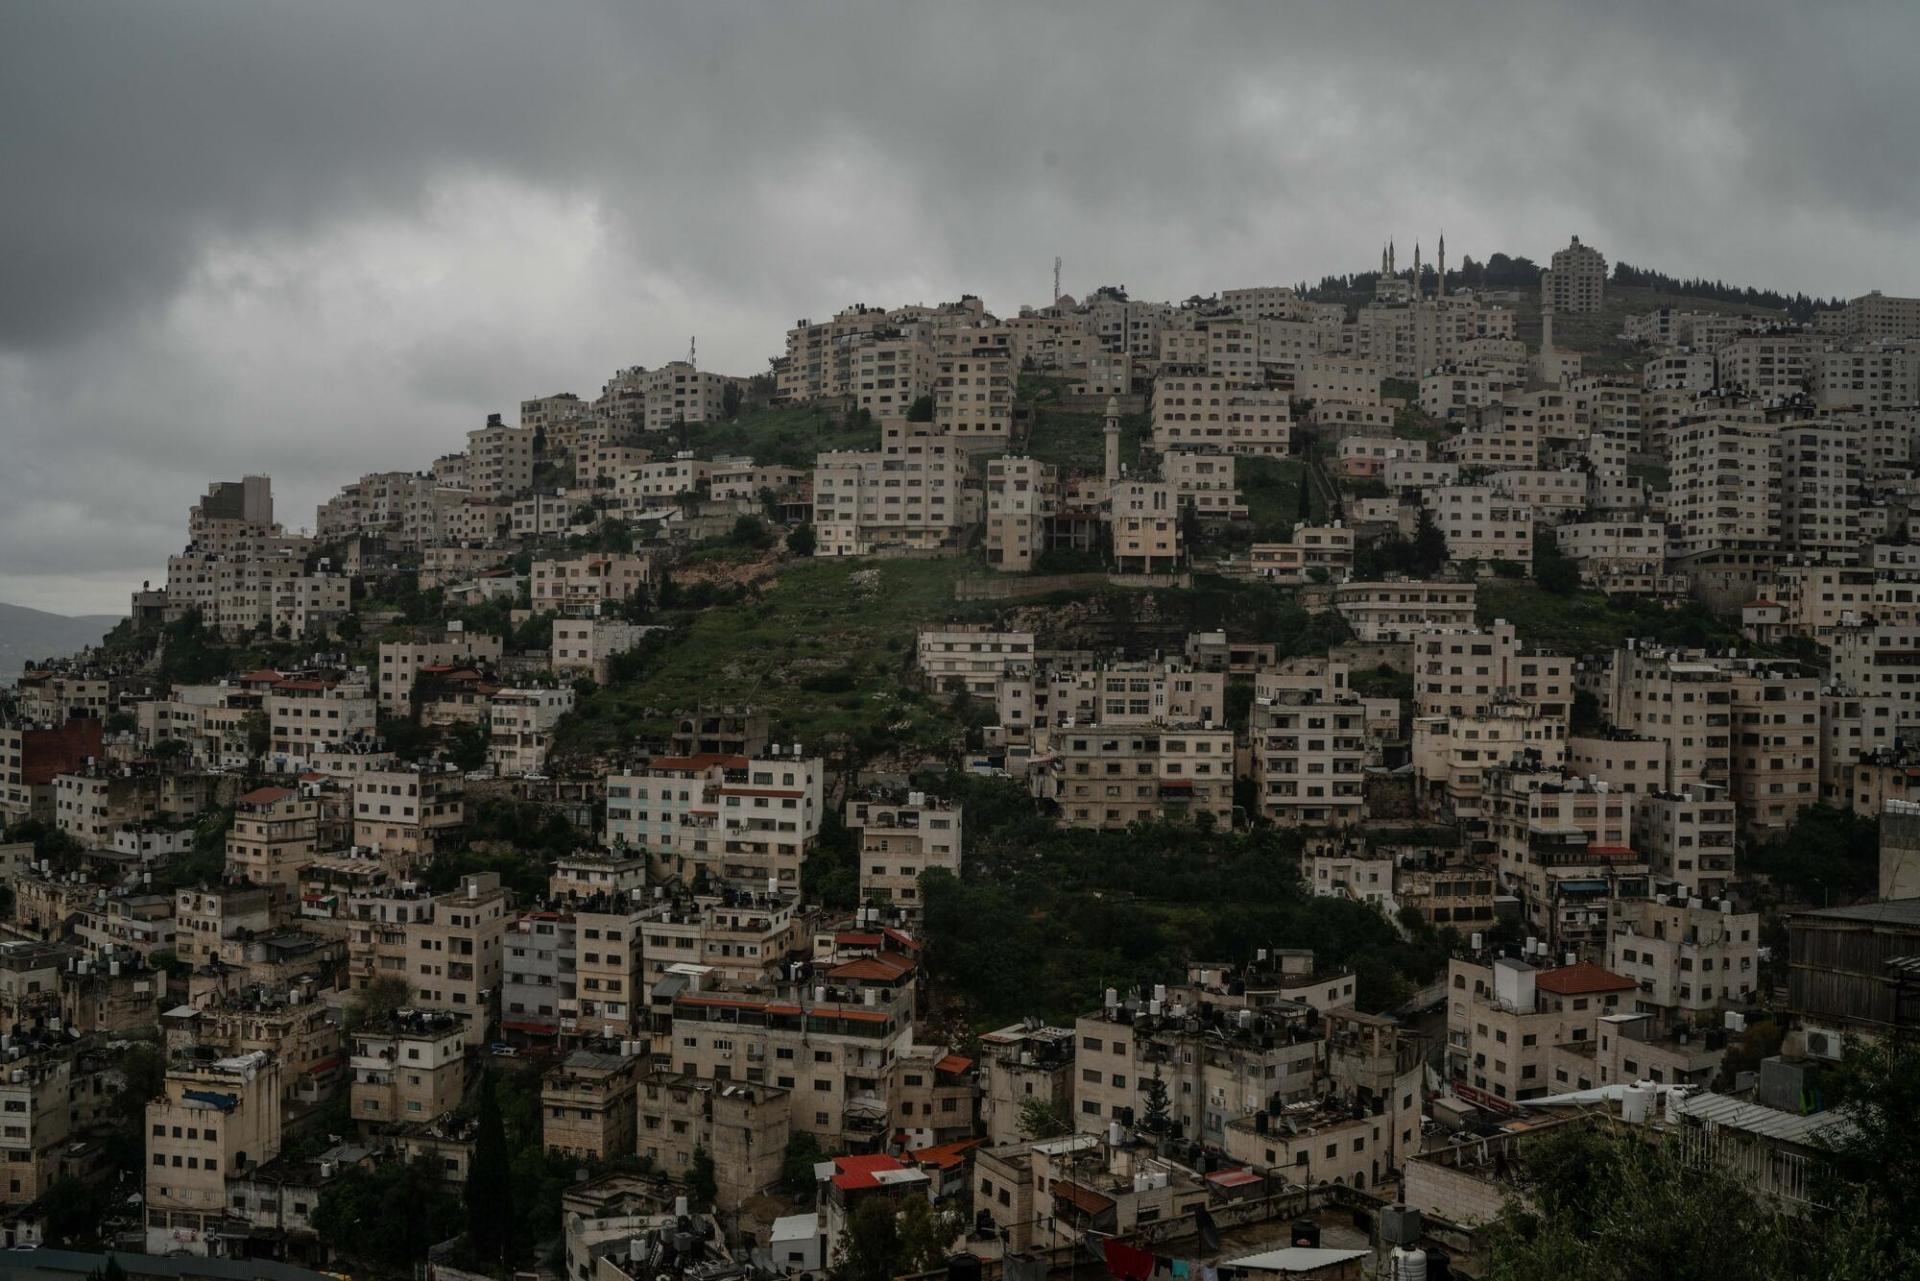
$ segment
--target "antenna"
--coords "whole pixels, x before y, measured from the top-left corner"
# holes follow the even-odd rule
[[[691,368],[697,368],[696,353],[696,342],[697,336],[690,336],[689,345],[688,363]]]
[[[1062,258],[1056,254],[1053,267],[1053,300],[1056,304],[1061,296]]]

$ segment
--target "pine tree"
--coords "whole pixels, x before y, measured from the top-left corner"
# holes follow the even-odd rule
[[[1166,1134],[1171,1128],[1169,1093],[1156,1064],[1154,1075],[1143,1084],[1144,1113],[1141,1125],[1142,1130],[1155,1134]]]
[[[712,1210],[717,1197],[717,1177],[714,1159],[704,1146],[697,1145],[693,1153],[687,1184],[691,1207],[697,1212],[706,1212]]]
[[[465,1191],[469,1248],[478,1266],[502,1271],[510,1265],[513,1247],[513,1214],[510,1164],[504,1125],[498,1102],[493,1072],[488,1068],[481,1080],[477,1130]]]

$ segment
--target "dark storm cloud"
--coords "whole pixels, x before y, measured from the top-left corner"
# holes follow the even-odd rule
[[[329,489],[371,467],[423,466],[484,412],[563,386],[589,394],[615,365],[675,357],[698,332],[705,364],[745,372],[761,368],[789,323],[855,302],[934,301],[970,289],[1001,310],[1044,300],[1053,254],[1065,255],[1070,290],[1123,281],[1139,296],[1169,296],[1365,267],[1386,235],[1425,243],[1444,226],[1452,254],[1547,253],[1574,231],[1618,259],[1821,294],[1915,289],[1910,212],[1920,195],[1913,143],[1920,9],[1909,5],[1184,5],[301,3],[0,3],[0,244],[0,422],[16,465],[0,471],[0,597],[55,599],[58,573],[149,577],[205,478],[268,469],[294,526]]]

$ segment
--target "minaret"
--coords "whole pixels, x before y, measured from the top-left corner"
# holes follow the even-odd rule
[[[1105,440],[1105,479],[1110,494],[1117,486],[1120,480],[1121,463],[1120,412],[1116,397],[1110,396],[1106,406],[1104,434]]]
[[[1557,374],[1558,363],[1554,356],[1553,326],[1554,318],[1553,294],[1551,284],[1551,270],[1542,273],[1542,325],[1541,348],[1539,360],[1539,373],[1542,381],[1552,384],[1559,381]]]
[[[1382,252],[1379,271],[1381,276],[1387,275],[1389,270],[1387,242],[1383,242]]]
[[[1422,295],[1421,256],[1419,243],[1416,239],[1414,249],[1412,275],[1412,298],[1414,302],[1420,301]]]
[[[1444,231],[1439,238],[1437,258],[1437,287],[1436,298],[1445,298],[1445,246]]]
[[[1387,274],[1391,275],[1396,274],[1397,269],[1394,246],[1391,238],[1388,243]]]

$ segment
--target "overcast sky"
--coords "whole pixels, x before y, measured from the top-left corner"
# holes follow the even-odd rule
[[[0,1],[0,600],[66,612],[112,612],[184,542],[186,511],[210,479],[268,472],[286,525],[310,527],[315,504],[364,471],[424,467],[491,412],[561,389],[591,396],[614,367],[676,359],[696,334],[703,368],[760,372],[797,317],[979,293],[996,312],[1047,301],[1053,255],[1063,255],[1068,293],[1119,282],[1137,297],[1169,297],[1367,269],[1392,235],[1403,263],[1445,229],[1452,261],[1499,250],[1543,258],[1573,234],[1637,265],[1817,294],[1920,291],[1914,210],[1920,207],[1920,4],[1246,4],[586,3]]]

